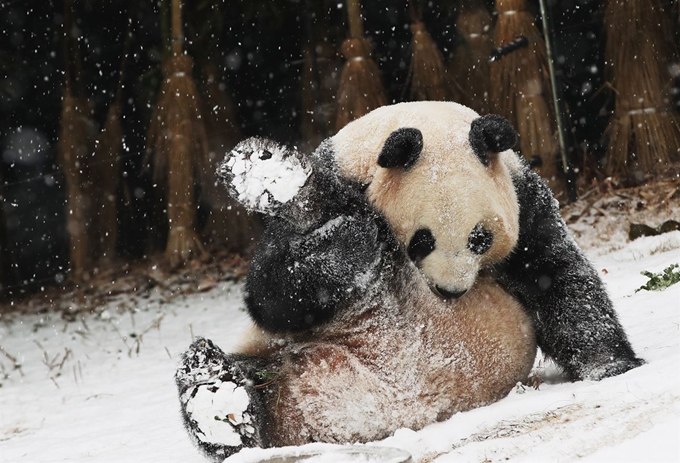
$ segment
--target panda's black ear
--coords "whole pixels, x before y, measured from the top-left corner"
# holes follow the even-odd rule
[[[498,153],[513,148],[517,142],[517,133],[508,120],[498,115],[484,115],[472,121],[469,136],[470,145],[477,156],[484,165],[488,166],[490,162],[489,153]]]
[[[415,128],[399,128],[391,133],[384,145],[378,158],[377,162],[380,167],[387,168],[399,167],[408,168],[415,164],[423,148],[423,137],[421,131]]]

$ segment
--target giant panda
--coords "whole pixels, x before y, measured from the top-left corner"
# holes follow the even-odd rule
[[[269,140],[254,138],[242,142],[228,154],[218,172],[234,198],[250,210],[266,214],[266,230],[253,256],[245,284],[245,302],[254,325],[239,349],[227,355],[210,340],[199,338],[188,349],[176,374],[182,416],[191,438],[210,459],[220,460],[244,447],[296,445],[312,442],[364,442],[385,438],[401,427],[416,429],[463,411],[499,400],[530,373],[537,345],[574,379],[601,379],[641,365],[628,341],[598,275],[570,237],[549,189],[512,150],[517,134],[506,120],[495,115],[479,116],[472,110],[451,102],[415,102],[382,107],[353,122],[324,142],[309,157]]]

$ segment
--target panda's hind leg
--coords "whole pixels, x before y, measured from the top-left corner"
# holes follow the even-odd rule
[[[198,338],[183,355],[182,362],[175,375],[179,395],[181,412],[185,426],[194,444],[212,461],[221,461],[245,447],[266,447],[270,444],[267,433],[268,415],[264,391],[259,385],[267,380],[262,373],[268,370],[267,362],[263,358],[234,354],[227,355],[209,339]]]

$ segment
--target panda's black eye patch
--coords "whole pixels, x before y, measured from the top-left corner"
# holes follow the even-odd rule
[[[435,248],[435,239],[430,230],[428,229],[419,229],[414,234],[409,243],[407,250],[408,256],[412,261],[419,262],[432,252]]]
[[[469,235],[467,247],[475,254],[481,255],[487,252],[491,247],[493,243],[493,233],[480,224],[477,224]]]
[[[422,132],[415,128],[401,128],[392,132],[385,142],[378,158],[377,162],[380,167],[387,168],[402,167],[407,169],[416,163],[423,148],[423,139]]]

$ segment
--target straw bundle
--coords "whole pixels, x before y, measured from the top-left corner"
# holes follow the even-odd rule
[[[672,111],[670,100],[672,77],[667,70],[673,56],[674,49],[671,19],[660,5],[640,0],[609,0],[605,12],[605,26],[607,37],[605,56],[608,77],[615,91],[615,110],[605,134],[609,141],[606,159],[609,175],[634,175],[636,171],[651,172],[664,168],[669,161],[680,159],[680,118]]]
[[[106,121],[99,138],[90,167],[90,174],[92,182],[93,221],[91,233],[93,246],[92,255],[94,259],[112,260],[115,256],[115,251],[117,236],[117,216],[116,193],[119,184],[121,163],[121,158],[123,154],[123,136],[121,122],[121,104],[119,98],[109,107]]]
[[[456,98],[457,101],[473,109],[480,114],[487,114],[492,112],[490,98],[490,77],[489,56],[493,48],[493,40],[491,34],[492,17],[483,3],[474,0],[464,3],[456,21],[456,28],[463,41],[456,48],[449,69],[456,82],[463,90]]]
[[[198,252],[203,254],[204,250],[194,229],[196,204],[194,190],[194,176],[202,171],[207,154],[207,139],[199,105],[198,93],[192,78],[192,59],[187,55],[178,54],[167,60],[163,66],[164,81],[160,91],[160,97],[154,110],[147,138],[147,151],[153,150],[155,154],[154,177],[159,181],[167,180],[167,211],[169,227],[166,256],[172,266],[181,265]]]
[[[58,141],[58,161],[65,176],[67,191],[66,212],[67,230],[69,234],[69,258],[72,278],[78,283],[88,279],[91,266],[91,247],[89,231],[91,215],[90,210],[91,182],[89,176],[89,157],[92,152],[92,138],[94,127],[92,119],[92,106],[89,100],[81,95],[85,94],[80,78],[80,52],[77,40],[73,41],[72,15],[73,11],[71,0],[64,0],[63,38],[62,45],[63,49],[65,84],[62,99],[62,108]],[[80,90],[77,95],[72,89],[74,81]]]
[[[91,266],[91,247],[89,242],[90,208],[90,192],[91,184],[88,180],[87,159],[91,152],[91,107],[87,99],[73,96],[68,80],[63,95],[58,144],[58,158],[66,179],[67,193],[67,229],[70,237],[69,254],[72,275],[75,281],[81,281],[87,279],[89,270]]]
[[[550,182],[554,180],[557,172],[556,155],[555,125],[545,92],[549,87],[546,81],[548,75],[546,50],[542,36],[534,24],[535,19],[526,9],[526,0],[496,0],[498,16],[494,33],[495,46],[501,46],[521,36],[528,38],[528,47],[516,50],[491,66],[491,80],[493,84],[490,89],[491,99],[496,111],[508,119],[519,130],[520,150],[527,159],[541,158],[539,174]]]
[[[182,52],[183,41],[180,0],[172,0],[172,32],[173,54],[163,65],[164,81],[161,86],[159,99],[153,113],[147,137],[147,153],[154,152],[154,177],[159,180],[167,179],[167,212],[169,228],[165,254],[171,266],[179,266],[197,254],[203,256],[205,252],[194,227],[196,215],[195,186],[194,179],[203,169],[207,155],[207,138],[199,104],[198,92],[192,78],[193,63],[190,57]]]
[[[350,36],[341,46],[341,51],[346,60],[341,76],[337,97],[338,107],[335,127],[338,131],[351,121],[364,115],[376,108],[387,104],[387,99],[380,79],[378,67],[371,57],[371,48],[369,43],[363,36],[363,25],[361,16],[359,0],[347,0]]]
[[[203,67],[205,82],[203,89],[202,111],[206,132],[209,151],[208,160],[201,173],[202,196],[209,203],[210,211],[203,233],[204,240],[221,245],[233,251],[241,251],[251,244],[254,233],[258,228],[254,220],[247,215],[245,209],[232,200],[225,188],[217,183],[215,172],[215,165],[241,138],[241,130],[235,114],[232,101],[224,83],[219,69],[211,63],[206,63]]]
[[[444,65],[442,55],[422,21],[416,19],[410,26],[413,36],[411,47],[412,51],[412,57],[409,70],[410,90],[410,99],[415,100],[425,101],[430,100],[446,100],[450,98],[448,82],[450,78]]]

